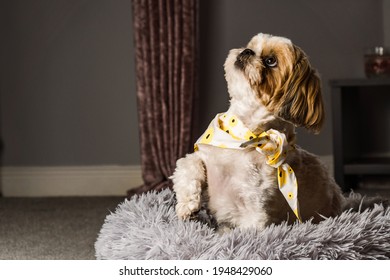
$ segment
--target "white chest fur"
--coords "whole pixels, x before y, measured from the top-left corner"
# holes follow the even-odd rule
[[[253,149],[238,150],[232,149],[222,149],[217,147],[202,145],[199,149],[199,154],[206,167],[208,191],[210,199],[209,202],[209,207],[221,225],[225,223],[231,226],[239,225],[244,228],[255,225],[262,226],[266,221],[266,215],[263,209],[264,205],[264,192],[271,188],[277,189],[277,182],[276,169],[267,165],[263,155]]]

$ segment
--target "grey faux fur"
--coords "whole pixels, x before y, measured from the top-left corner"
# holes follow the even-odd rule
[[[119,205],[115,212],[107,216],[95,245],[97,259],[246,259],[390,259],[390,209],[377,204],[373,209],[360,212],[347,211],[335,218],[329,218],[318,224],[307,223],[290,225],[283,224],[271,226],[261,232],[254,230],[233,230],[229,233],[219,234],[203,223],[192,221],[183,222],[177,219],[174,209],[175,199],[173,192],[168,189],[158,193],[152,192],[125,201]],[[208,216],[203,212],[202,220]]]

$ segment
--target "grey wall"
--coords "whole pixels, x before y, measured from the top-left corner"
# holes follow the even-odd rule
[[[382,0],[345,0],[317,1],[297,0],[293,1],[283,0],[239,0],[213,0],[211,1],[201,1],[201,26],[200,30],[201,38],[201,92],[204,102],[204,113],[201,120],[201,127],[205,128],[210,118],[216,113],[226,109],[228,102],[222,66],[229,49],[244,46],[252,36],[260,32],[288,37],[296,44],[302,47],[310,57],[313,66],[318,69],[322,77],[324,98],[326,103],[327,119],[325,126],[321,134],[315,136],[307,133],[303,130],[299,130],[298,143],[307,149],[317,154],[324,155],[332,153],[331,115],[329,79],[363,77],[363,53],[367,47],[383,44]]]
[[[384,28],[384,45],[386,46],[390,46],[390,0],[383,0],[383,18],[384,24],[383,22]]]
[[[15,0],[1,2],[5,29],[1,39],[1,78],[0,82],[2,131],[5,146],[2,165],[13,166],[89,165],[112,164],[139,164],[139,158],[133,53],[133,44],[131,10],[131,1],[125,0],[108,1],[104,0],[36,0],[32,1]]]
[[[2,161],[7,166],[139,164],[138,128],[135,92],[131,6],[131,0],[32,0],[0,1],[1,22],[0,67],[1,127],[5,148]],[[331,154],[330,96],[328,82],[331,78],[363,77],[362,55],[365,48],[383,43],[383,23],[382,0],[334,0],[330,1],[280,0],[200,0],[200,29],[201,43],[200,88],[202,108],[199,133],[206,127],[210,119],[218,112],[226,110],[228,101],[222,66],[229,48],[243,46],[255,33],[264,32],[289,37],[310,55],[312,63],[322,75],[328,120],[321,136],[312,136],[300,130],[299,143],[306,148],[318,154]]]

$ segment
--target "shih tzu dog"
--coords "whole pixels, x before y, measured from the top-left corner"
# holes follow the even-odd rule
[[[324,109],[319,78],[316,71],[312,68],[305,53],[288,39],[260,33],[251,39],[246,48],[232,49],[227,57],[224,67],[230,100],[230,108],[224,113],[218,114],[212,121],[206,131],[195,144],[195,152],[178,160],[176,169],[172,177],[177,200],[176,211],[179,218],[186,219],[201,208],[202,199],[206,198],[209,209],[221,228],[246,228],[253,227],[262,229],[273,223],[304,221],[311,219],[316,223],[327,217],[338,215],[347,203],[339,187],[331,176],[323,163],[314,155],[302,149],[295,144],[296,138],[295,127],[303,127],[315,133],[319,132],[324,121]]]

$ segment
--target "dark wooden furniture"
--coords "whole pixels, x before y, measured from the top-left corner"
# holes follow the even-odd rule
[[[390,181],[390,78],[373,78],[371,79],[355,79],[333,80],[330,83],[332,92],[333,134],[334,172],[337,183],[346,191],[354,188],[369,180]]]

